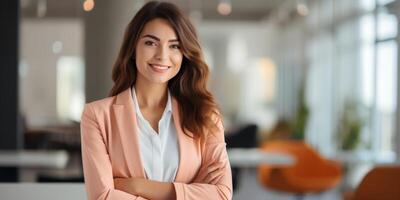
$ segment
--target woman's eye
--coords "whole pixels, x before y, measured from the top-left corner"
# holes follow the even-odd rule
[[[155,42],[149,41],[145,41],[145,45],[150,46],[155,46],[156,45]]]
[[[178,45],[171,45],[171,48],[176,49],[180,49],[180,46]]]

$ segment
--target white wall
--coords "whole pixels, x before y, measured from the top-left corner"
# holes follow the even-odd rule
[[[274,100],[271,102],[263,101],[269,88],[260,73],[258,66],[261,58],[271,58],[273,47],[268,43],[272,43],[270,35],[273,30],[263,23],[255,22],[220,22],[211,22],[207,21],[196,25],[203,48],[207,52],[212,55],[212,60],[205,58],[210,65],[211,70],[211,83],[210,87],[216,98],[228,123],[230,120],[237,123],[244,123],[249,122],[258,124],[263,129],[267,129],[271,127],[275,120],[275,113],[273,108],[268,103],[272,104]]]
[[[122,0],[117,3],[110,1],[96,1],[96,7],[90,12],[85,13],[84,17],[85,25],[85,38],[86,78],[86,100],[89,102],[107,97],[110,90],[113,85],[111,77],[113,65],[117,57],[122,42],[125,29],[132,18],[143,3],[143,1]]]
[[[83,25],[81,20],[75,19],[56,20],[46,19],[26,19],[22,18],[20,28],[20,81],[20,99],[20,109],[26,116],[27,121],[29,125],[34,126],[49,125],[58,123],[57,108],[57,90],[56,86],[57,68],[57,61],[62,56],[74,56],[83,57]],[[63,45],[60,53],[53,53],[53,42],[60,41]]]

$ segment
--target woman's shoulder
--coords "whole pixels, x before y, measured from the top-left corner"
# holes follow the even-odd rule
[[[224,131],[223,120],[221,114],[218,112],[216,112],[212,114],[211,113],[210,118],[212,122],[212,126],[208,128],[208,131],[206,131],[206,137],[208,142],[212,141],[217,142],[224,141]]]
[[[107,97],[102,99],[96,100],[85,104],[85,106],[84,111],[89,110],[90,110],[95,113],[101,113],[110,110],[115,101],[116,96],[110,96],[112,97]]]
[[[84,110],[84,114],[88,113],[94,115],[98,115],[109,116],[115,105],[124,105],[128,103],[128,102],[132,100],[131,97],[130,89],[127,89],[113,96],[108,97],[98,100],[93,101],[86,104]]]

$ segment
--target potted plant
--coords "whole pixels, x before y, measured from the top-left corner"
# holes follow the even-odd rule
[[[308,121],[309,113],[309,109],[307,105],[306,106],[304,90],[305,90],[304,84],[303,83],[301,89],[300,87],[299,98],[299,105],[297,109],[296,117],[292,127],[293,127],[293,133],[292,138],[296,140],[304,140],[305,136],[306,126]]]
[[[347,101],[345,104],[339,123],[338,130],[338,144],[340,149],[346,151],[348,151],[356,149],[360,143],[361,139],[361,133],[364,122],[358,108],[357,107],[357,103],[356,103],[352,101]]]

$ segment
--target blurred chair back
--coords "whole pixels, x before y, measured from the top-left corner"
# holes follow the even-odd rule
[[[258,129],[257,125],[252,124],[248,124],[236,131],[226,135],[225,139],[227,144],[227,148],[253,148],[257,147],[257,133]]]
[[[292,166],[265,165],[259,166],[259,180],[265,187],[285,192],[300,194],[315,192],[321,192],[332,188],[338,185],[342,177],[341,166],[336,162],[324,158],[309,145],[302,141],[277,140],[265,143],[261,147],[262,150],[268,152],[277,152],[291,155],[296,158],[296,163]]]
[[[369,172],[367,174],[363,179],[357,188],[352,196],[348,196],[347,199],[356,200],[373,200],[377,199],[382,200],[400,200],[400,164],[395,166],[379,166],[375,167]]]

